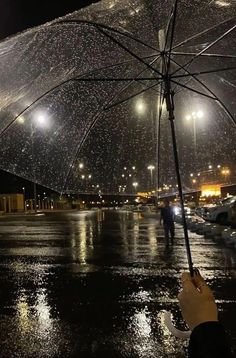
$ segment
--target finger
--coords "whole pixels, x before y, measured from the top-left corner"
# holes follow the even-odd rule
[[[206,281],[204,279],[201,275],[194,273],[193,278],[193,280],[196,284],[197,285],[202,283]]]
[[[183,283],[188,280],[190,280],[191,282],[192,278],[191,275],[187,272],[183,272],[181,276],[181,279],[182,283]]]
[[[183,290],[186,291],[192,290],[196,290],[196,286],[195,288],[193,281],[192,283],[192,278],[189,273],[185,272],[182,275],[181,279],[182,281]]]
[[[183,291],[180,291],[177,297],[180,303],[181,299],[182,301],[183,295]]]
[[[204,294],[211,295],[213,298],[214,296],[212,291],[205,281],[201,276],[194,276],[194,282],[195,286],[199,289],[200,292]]]

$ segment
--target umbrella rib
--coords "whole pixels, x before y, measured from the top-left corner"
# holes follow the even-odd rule
[[[189,90],[193,92],[201,95],[205,97],[209,98],[213,100],[216,100],[216,98],[203,93],[190,87],[183,84],[175,81],[173,79],[169,79],[172,80],[170,81],[178,85],[179,86]]]
[[[80,80],[82,82],[84,80],[82,76],[80,79],[76,77],[74,77],[72,78],[67,80],[60,83],[47,91],[40,96],[28,106],[23,110],[15,117],[13,119],[0,133],[0,137],[4,134],[13,123],[28,110],[44,97],[48,95],[48,94],[52,92],[56,89],[63,85],[72,81],[78,81]],[[113,65],[107,66],[94,70],[88,72],[87,74],[91,73],[95,73],[109,68],[118,66],[132,62],[133,61],[127,61],[129,62],[125,62]],[[160,56],[156,57],[151,63],[153,63],[157,60],[158,60]],[[125,86],[123,90],[125,90],[130,85],[126,86]],[[140,74],[144,72],[144,70],[140,72]],[[83,76],[86,74],[82,75]]]
[[[163,81],[156,83],[155,84],[144,89],[122,100],[111,105],[107,106],[104,107],[104,110],[108,110],[117,106],[126,102],[127,101],[128,101],[134,98],[147,91],[152,89],[161,83]]]
[[[228,58],[230,59],[234,58],[235,60],[236,56],[234,55],[230,55],[214,54],[209,54],[211,53],[207,54],[205,53],[200,55],[202,57],[215,57],[228,59]],[[191,52],[178,52],[172,51],[172,55],[176,56],[180,55],[178,56],[193,56],[197,55],[197,53]]]
[[[141,44],[146,47],[155,51],[158,53],[160,53],[160,51],[156,48],[145,43],[141,40],[129,34],[113,28],[109,26],[91,21],[85,20],[62,20],[53,23],[52,22],[50,26],[56,26],[66,24],[85,24],[90,25],[97,28],[102,28],[118,34],[131,39]]]
[[[116,96],[113,97],[112,101],[119,96],[127,89],[131,86],[129,85],[133,85],[131,84],[137,81],[136,80],[142,73],[146,71],[146,69],[142,69],[144,70],[140,71],[136,78],[136,79],[131,80],[129,84],[125,85],[116,95]],[[150,64],[152,64],[156,62],[160,57],[160,55],[157,57],[152,61],[151,62]],[[145,84],[144,84],[145,86],[147,85]]]
[[[170,43],[169,52],[167,56],[168,56],[167,66],[166,73],[168,76],[169,74],[170,65],[171,59],[171,52],[172,50],[174,37],[176,24],[177,10],[178,0],[175,0],[173,11],[172,30],[171,28]]]
[[[168,22],[166,34],[166,38],[165,42],[164,51],[166,51],[167,44],[170,30],[171,26],[171,21],[173,17],[173,14],[174,10],[173,5],[171,11],[170,16]]]
[[[133,80],[134,82],[141,81],[151,81],[162,80],[159,76],[158,78],[152,77],[140,77],[129,78],[121,77],[101,78],[88,78],[84,77],[86,78],[75,78],[74,81],[85,82],[119,82],[124,81],[122,82],[128,81],[132,82]],[[178,76],[177,77],[178,79]]]
[[[195,60],[205,52],[210,49],[210,48],[216,44],[221,40],[232,32],[236,27],[236,25],[235,25],[232,27],[211,43],[208,46],[198,53],[190,60],[185,64],[183,65],[184,69],[187,65],[188,66]],[[177,69],[172,75],[173,75],[179,71],[181,69]]]
[[[149,64],[148,64],[137,55],[133,52],[130,50],[119,41],[102,29],[98,26],[98,30],[105,36],[107,37],[132,56],[137,60],[143,64],[152,71],[153,71],[159,75],[162,76],[162,74],[157,70]]]
[[[192,74],[192,78],[196,81],[204,88],[215,97],[214,99],[223,109],[230,118],[234,124],[235,125],[236,125],[236,121],[235,119],[229,110],[224,104],[218,96],[207,86],[200,80],[194,76]],[[172,59],[173,62],[182,69],[187,72],[190,73],[187,69],[184,68],[178,63],[174,60]]]
[[[214,26],[199,33],[192,36],[187,39],[186,39],[178,44],[176,44],[173,48],[173,50],[196,38],[202,35],[203,35],[208,32],[215,29],[216,28],[224,24],[225,23],[230,21],[234,19],[235,18],[231,18],[226,20],[225,20],[218,24]]]
[[[221,72],[225,71],[236,70],[236,66],[232,67],[230,67],[222,68],[214,70],[204,71],[199,71],[199,72],[184,74],[171,77],[173,78],[180,78],[192,76],[196,76],[201,75],[213,73]]]

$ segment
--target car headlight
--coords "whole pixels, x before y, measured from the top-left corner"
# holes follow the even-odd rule
[[[177,215],[180,213],[180,208],[176,207],[174,207],[174,214]]]

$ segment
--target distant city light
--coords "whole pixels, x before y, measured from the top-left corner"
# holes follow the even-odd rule
[[[80,169],[83,169],[84,168],[84,164],[82,163],[80,163],[79,166]]]
[[[209,168],[211,170],[213,168],[212,165],[209,165],[208,169]]]

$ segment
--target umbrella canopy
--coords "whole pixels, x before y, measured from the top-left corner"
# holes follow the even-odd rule
[[[54,21],[13,36],[0,43],[0,153],[1,157],[0,168],[58,191],[80,191],[81,174],[79,164],[80,158],[87,158],[92,174],[99,183],[105,175],[106,185],[111,189],[115,179],[118,188],[118,176],[125,162],[145,165],[155,158],[158,123],[156,119],[159,112],[159,128],[162,134],[159,143],[160,164],[162,180],[174,177],[169,124],[165,116],[164,98],[166,91],[166,74],[171,75],[169,83],[175,95],[175,113],[182,172],[186,183],[192,168],[202,162],[209,163],[227,162],[229,155],[232,162],[236,159],[234,143],[235,90],[236,86],[235,22],[236,4],[234,0],[181,0],[177,1],[135,0],[103,0],[98,3]],[[199,138],[194,151],[192,147],[192,135],[184,120],[189,113],[195,113],[198,123]]]

